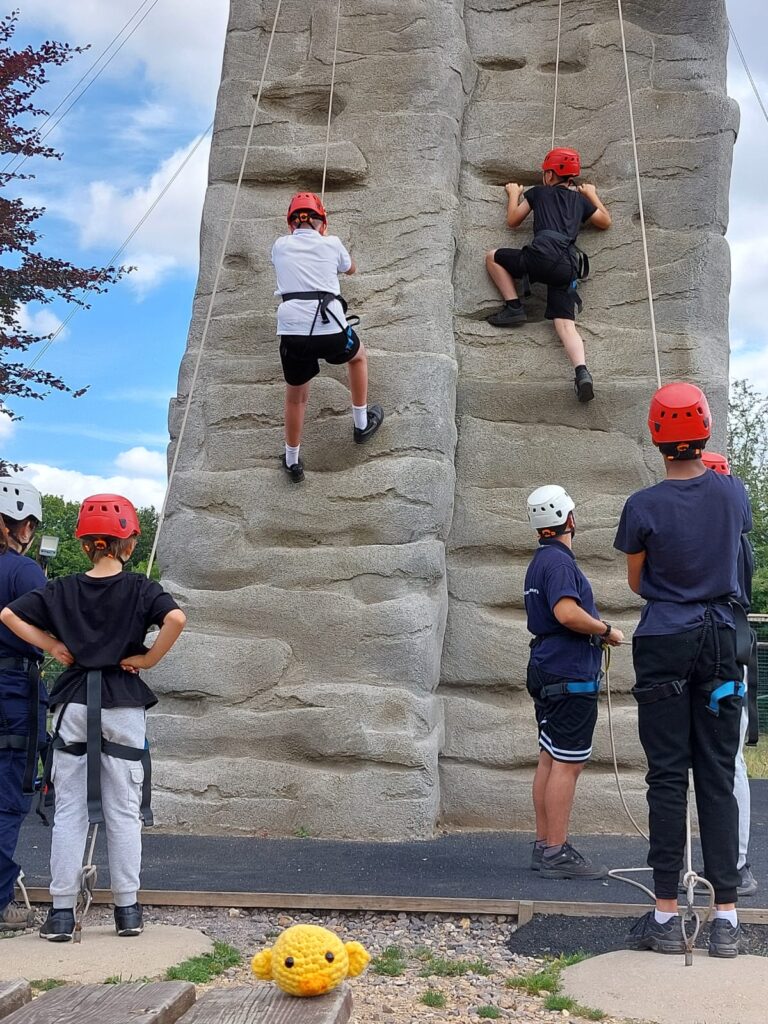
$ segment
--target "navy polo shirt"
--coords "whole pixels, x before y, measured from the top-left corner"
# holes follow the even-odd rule
[[[538,639],[531,652],[531,662],[544,671],[558,677],[576,680],[592,680],[598,677],[601,660],[601,650],[588,635],[576,633],[561,624],[554,615],[553,608],[562,598],[572,598],[590,615],[599,618],[590,583],[579,567],[572,550],[556,538],[542,539],[527,570],[524,595],[528,630]]]
[[[16,599],[29,592],[46,586],[47,580],[43,571],[35,561],[12,550],[8,550],[0,556],[0,609],[4,608]],[[36,648],[22,640],[0,622],[0,658],[22,658],[41,659],[42,653]]]
[[[703,622],[707,602],[741,595],[738,566],[743,534],[752,530],[751,506],[743,483],[739,478],[709,471],[691,479],[665,481],[631,495],[623,509],[614,546],[627,554],[646,553],[641,579],[640,595],[647,601],[634,635],[667,635],[694,629]],[[713,620],[733,626],[733,615],[726,605],[712,605]]]

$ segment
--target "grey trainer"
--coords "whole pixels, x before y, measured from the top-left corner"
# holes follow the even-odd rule
[[[597,880],[606,877],[607,869],[604,865],[594,864],[575,849],[570,843],[566,842],[554,856],[548,856],[544,853],[540,870],[541,876],[548,878]]]
[[[715,918],[712,922],[710,928],[708,953],[710,957],[725,958],[735,958],[740,951],[742,937],[741,928],[739,924],[734,927],[730,922],[722,918]]]
[[[676,916],[662,925],[656,921],[654,912],[652,909],[636,922],[630,930],[625,941],[625,948],[632,950],[649,950],[666,954],[685,954],[686,947],[682,934],[680,917]]]
[[[749,863],[747,863],[739,870],[740,880],[737,890],[738,897],[748,897],[754,895],[758,888],[758,883],[751,871]]]

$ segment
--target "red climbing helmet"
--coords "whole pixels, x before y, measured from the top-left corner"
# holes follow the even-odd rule
[[[310,214],[327,222],[327,214],[324,206],[319,196],[313,193],[307,192],[295,194],[290,203],[287,215],[287,221],[293,229],[292,219],[298,214],[306,214],[304,220],[309,220]]]
[[[707,468],[723,475],[730,475],[731,471],[728,460],[724,455],[706,450],[702,452],[702,462]]]
[[[695,385],[681,382],[676,382],[661,387],[653,396],[649,409],[648,424],[653,442],[657,445],[669,443],[695,441],[708,439],[711,435],[712,418],[707,399],[702,390]]]
[[[95,536],[113,537],[125,539],[141,533],[139,521],[134,507],[130,501],[122,496],[111,494],[100,494],[86,498],[81,505],[74,537]]]
[[[550,170],[562,177],[577,177],[580,173],[581,167],[580,154],[575,150],[567,148],[554,148],[547,154],[542,164],[542,171]]]

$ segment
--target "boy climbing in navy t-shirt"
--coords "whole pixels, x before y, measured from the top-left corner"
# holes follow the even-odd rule
[[[574,246],[582,226],[587,223],[599,229],[609,229],[613,220],[591,184],[575,185],[574,179],[580,174],[580,156],[576,150],[557,148],[548,153],[542,165],[543,184],[525,191],[522,185],[509,183],[505,187],[508,195],[507,226],[516,228],[534,211],[534,241],[521,249],[501,248],[486,253],[486,269],[506,303],[501,310],[487,318],[492,326],[511,327],[524,323],[527,318],[515,284],[516,278],[547,284],[546,318],[552,320],[558,336],[575,371],[574,387],[579,401],[588,402],[594,398],[593,380],[587,368],[584,342],[575,325],[575,310],[581,303],[576,289],[581,272],[583,255]]]
[[[380,405],[368,405],[368,366],[365,348],[345,316],[346,306],[339,294],[339,274],[354,274],[356,267],[340,239],[327,233],[327,215],[320,198],[312,193],[298,193],[290,202],[287,219],[291,234],[279,237],[273,245],[272,256],[281,303],[277,314],[277,330],[280,337],[280,354],[286,386],[285,411],[285,450],[281,465],[292,483],[301,483],[305,477],[300,452],[301,439],[311,379],[320,372],[319,359],[334,365],[346,364],[348,368],[354,425],[353,436],[356,443],[366,443],[380,427],[385,415]]]
[[[536,838],[530,868],[550,878],[597,879],[605,876],[607,869],[588,860],[568,843],[568,829],[578,778],[592,751],[592,739],[597,719],[597,706],[603,642],[615,647],[623,641],[623,633],[600,619],[589,582],[577,564],[572,548],[575,503],[561,486],[549,485],[537,489],[528,497],[528,519],[539,535],[539,547],[529,565],[525,581],[525,602],[528,630],[533,634],[526,686],[535,704],[540,753],[533,785],[533,798],[536,821]]]
[[[693,770],[705,874],[714,889],[716,907],[709,938],[709,956],[729,958],[738,955],[741,935],[736,912],[740,815],[733,788],[744,694],[743,667],[749,648],[748,622],[739,604],[738,561],[743,535],[751,530],[751,512],[745,488],[738,478],[706,470],[701,454],[711,434],[711,415],[705,395],[696,385],[674,382],[656,392],[649,411],[650,436],[665,458],[666,480],[632,495],[624,506],[614,546],[626,554],[629,587],[647,601],[632,641],[639,734],[647,759],[650,847],[647,861],[653,872],[656,907],[635,924],[627,939],[628,948],[673,953],[685,951],[678,913],[678,888],[685,844],[689,766]]]
[[[147,793],[143,793],[146,758],[146,710],[158,701],[138,672],[155,666],[177,641],[186,621],[184,614],[160,585],[141,574],[121,571],[134,552],[140,528],[135,509],[127,499],[116,495],[94,495],[82,503],[75,535],[94,566],[87,572],[50,580],[45,587],[20,597],[0,612],[0,620],[13,634],[49,654],[65,666],[50,695],[54,729],[51,778],[56,796],[51,851],[51,893],[54,904],[39,934],[50,941],[71,941],[76,928],[75,911],[89,822],[105,822],[116,931],[121,936],[136,936],[143,930],[143,916],[138,897],[141,856],[142,813],[148,817]],[[148,651],[143,641],[151,625],[160,627],[154,644]]]

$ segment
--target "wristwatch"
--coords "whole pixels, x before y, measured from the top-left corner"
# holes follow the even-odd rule
[[[606,639],[609,637],[612,630],[612,626],[608,623],[603,620],[601,620],[606,627],[604,632],[598,635],[602,639]]]

